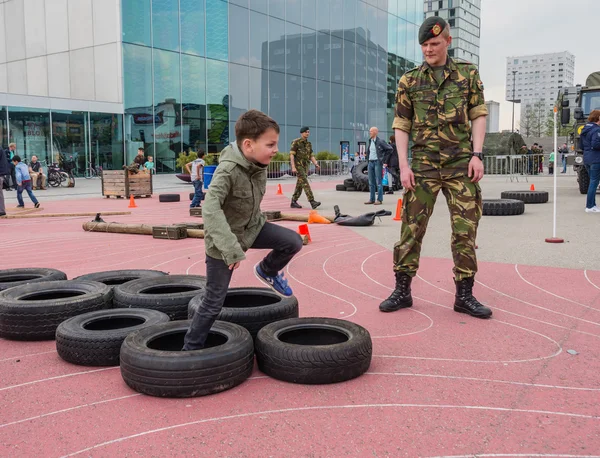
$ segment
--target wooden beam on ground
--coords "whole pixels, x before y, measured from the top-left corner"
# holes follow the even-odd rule
[[[30,218],[62,217],[80,217],[95,216],[99,213],[103,216],[128,215],[132,213],[130,211],[120,212],[111,211],[113,212],[92,212],[70,213],[59,213],[37,214],[12,214],[0,217],[1,218],[11,219]]]
[[[287,221],[308,222],[309,215],[281,213],[280,216],[279,220]],[[321,215],[322,216],[331,222],[334,222],[334,217],[325,216]]]
[[[153,226],[142,224],[128,224],[112,222],[110,223],[100,223],[91,221],[83,223],[82,228],[83,226],[84,231],[95,232],[121,233],[126,234],[149,235],[153,235]],[[187,229],[187,238],[204,238],[204,230],[196,229]]]

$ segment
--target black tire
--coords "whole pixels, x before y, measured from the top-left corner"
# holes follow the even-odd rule
[[[206,277],[191,275],[170,275],[168,276],[138,279],[115,287],[113,303],[115,308],[143,308],[157,310],[167,314],[171,320],[186,320],[188,315],[188,305],[191,299],[205,289]]]
[[[587,194],[589,187],[590,182],[590,178],[586,168],[584,166],[580,166],[578,172],[578,178],[577,178],[579,186],[579,190],[581,194]]]
[[[93,311],[110,308],[112,296],[112,292],[110,287],[101,283],[83,280],[65,280],[21,285],[0,292],[0,337],[15,340],[51,340],[55,338],[56,330],[60,323],[74,316]]]
[[[346,188],[350,187],[354,187],[354,180],[352,178],[348,178],[344,180],[343,184]]]
[[[67,280],[67,275],[63,272],[55,269],[45,268],[20,268],[18,269],[0,270],[0,291],[16,286],[26,284],[50,281]]]
[[[189,200],[192,201],[195,195],[195,192],[191,192],[190,194],[189,192]]]
[[[151,278],[160,277],[168,275],[166,272],[151,270],[145,270],[141,269],[139,270],[119,270],[96,272],[83,275],[75,278],[76,279],[96,281],[107,285],[113,288],[118,285],[124,284],[124,283],[142,278]]]
[[[342,184],[338,184],[337,186],[336,184],[336,191],[346,191],[346,187]]]
[[[372,356],[372,341],[369,333],[365,328],[348,321],[325,318],[295,318],[272,323],[259,330],[255,345],[258,365],[260,370],[273,378],[294,383],[311,384],[324,384],[340,382],[356,378],[368,370]]]
[[[229,288],[224,305],[216,320],[231,322],[242,326],[248,330],[254,339],[258,333],[266,324],[290,318],[295,318],[299,317],[298,300],[293,296],[284,298],[268,288]],[[204,291],[190,301],[188,309],[188,317],[192,320],[204,298]]]
[[[119,365],[120,348],[126,337],[132,332],[154,325],[169,322],[169,318],[166,314],[154,310],[142,309],[113,309],[90,312],[71,318],[61,323],[56,330],[56,346],[58,354],[63,360],[74,364],[88,366],[114,366]]]
[[[530,191],[526,190],[524,191],[505,191],[501,193],[501,199],[509,199],[518,200],[522,201],[527,204],[534,203],[547,203],[549,199],[548,191]]]
[[[485,216],[504,216],[519,215],[523,214],[525,210],[525,206],[524,202],[520,200],[500,199],[483,199],[483,210],[482,214]]]
[[[252,338],[247,330],[237,324],[216,321],[212,327],[204,349],[195,351],[181,351],[185,334],[191,322],[186,320],[152,326],[132,333],[123,342],[120,354],[120,364],[122,377],[128,386],[134,390],[148,395],[162,397],[197,397],[221,392],[239,385],[250,376],[254,365],[254,351]]]
[[[350,187],[346,188],[346,191],[349,192],[353,192],[357,191],[357,189],[353,187]]]
[[[159,202],[180,202],[180,195],[178,194],[160,194],[159,197]]]
[[[354,167],[352,171],[352,177],[354,184],[355,188],[360,191],[365,191],[369,189],[368,172],[368,162],[361,162]]]

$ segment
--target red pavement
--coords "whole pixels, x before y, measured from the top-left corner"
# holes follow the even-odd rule
[[[391,252],[345,228],[332,225],[310,225],[313,241],[290,264],[287,274],[299,300],[301,316],[323,316],[349,319],[368,328],[374,340],[374,357],[369,373],[350,382],[324,386],[301,386],[273,380],[256,370],[250,379],[237,388],[209,397],[186,399],[159,399],[137,394],[124,384],[118,368],[89,368],[67,364],[57,356],[54,342],[16,342],[0,339],[0,457],[119,456],[587,456],[600,455],[600,272],[482,263],[476,289],[477,297],[494,308],[494,319],[482,321],[452,312],[453,289],[450,259],[423,259],[418,278],[413,282],[414,308],[382,315],[376,307],[393,285]],[[158,269],[178,274],[205,274],[203,240],[155,240],[148,236],[85,233],[80,226],[87,218],[0,219],[0,268],[36,266],[63,269],[70,278],[92,271],[135,268]],[[157,198],[137,200],[131,216],[105,217],[106,221],[160,224],[199,220],[189,217],[187,192],[180,203],[161,204]],[[126,200],[92,199],[44,203],[44,212],[128,210]],[[232,286],[259,286],[250,268],[265,252],[252,251],[233,278]],[[270,186],[263,209],[286,209],[288,202]]]

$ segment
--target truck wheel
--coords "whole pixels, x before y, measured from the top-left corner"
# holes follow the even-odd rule
[[[578,171],[578,177],[579,189],[581,194],[587,194],[589,188],[590,178],[586,168],[583,166],[581,166]]]
[[[248,378],[252,372],[254,364],[254,349],[252,337],[247,330],[236,324],[218,321],[213,324],[204,348],[200,350],[190,351],[180,351],[191,321],[177,321],[147,327],[129,334],[123,343],[120,353],[120,361],[121,375],[128,386],[134,390],[151,396],[180,398],[203,396],[227,390],[240,384]]]
[[[501,193],[501,199],[509,199],[518,200],[522,201],[527,204],[536,203],[547,203],[549,198],[547,191],[532,191],[526,190],[524,191],[506,191]]]
[[[525,206],[524,202],[520,200],[504,199],[483,199],[483,209],[482,214],[485,216],[506,216],[523,214],[525,210]]]
[[[369,189],[368,170],[368,162],[362,162],[355,166],[352,171],[352,176],[355,188],[360,191],[366,191]]]

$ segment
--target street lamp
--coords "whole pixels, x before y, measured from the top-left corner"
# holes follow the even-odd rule
[[[517,69],[512,71],[513,75],[513,87],[512,106],[512,130],[513,134],[515,132],[514,125],[515,104],[515,99],[516,79],[516,74],[518,73]]]

